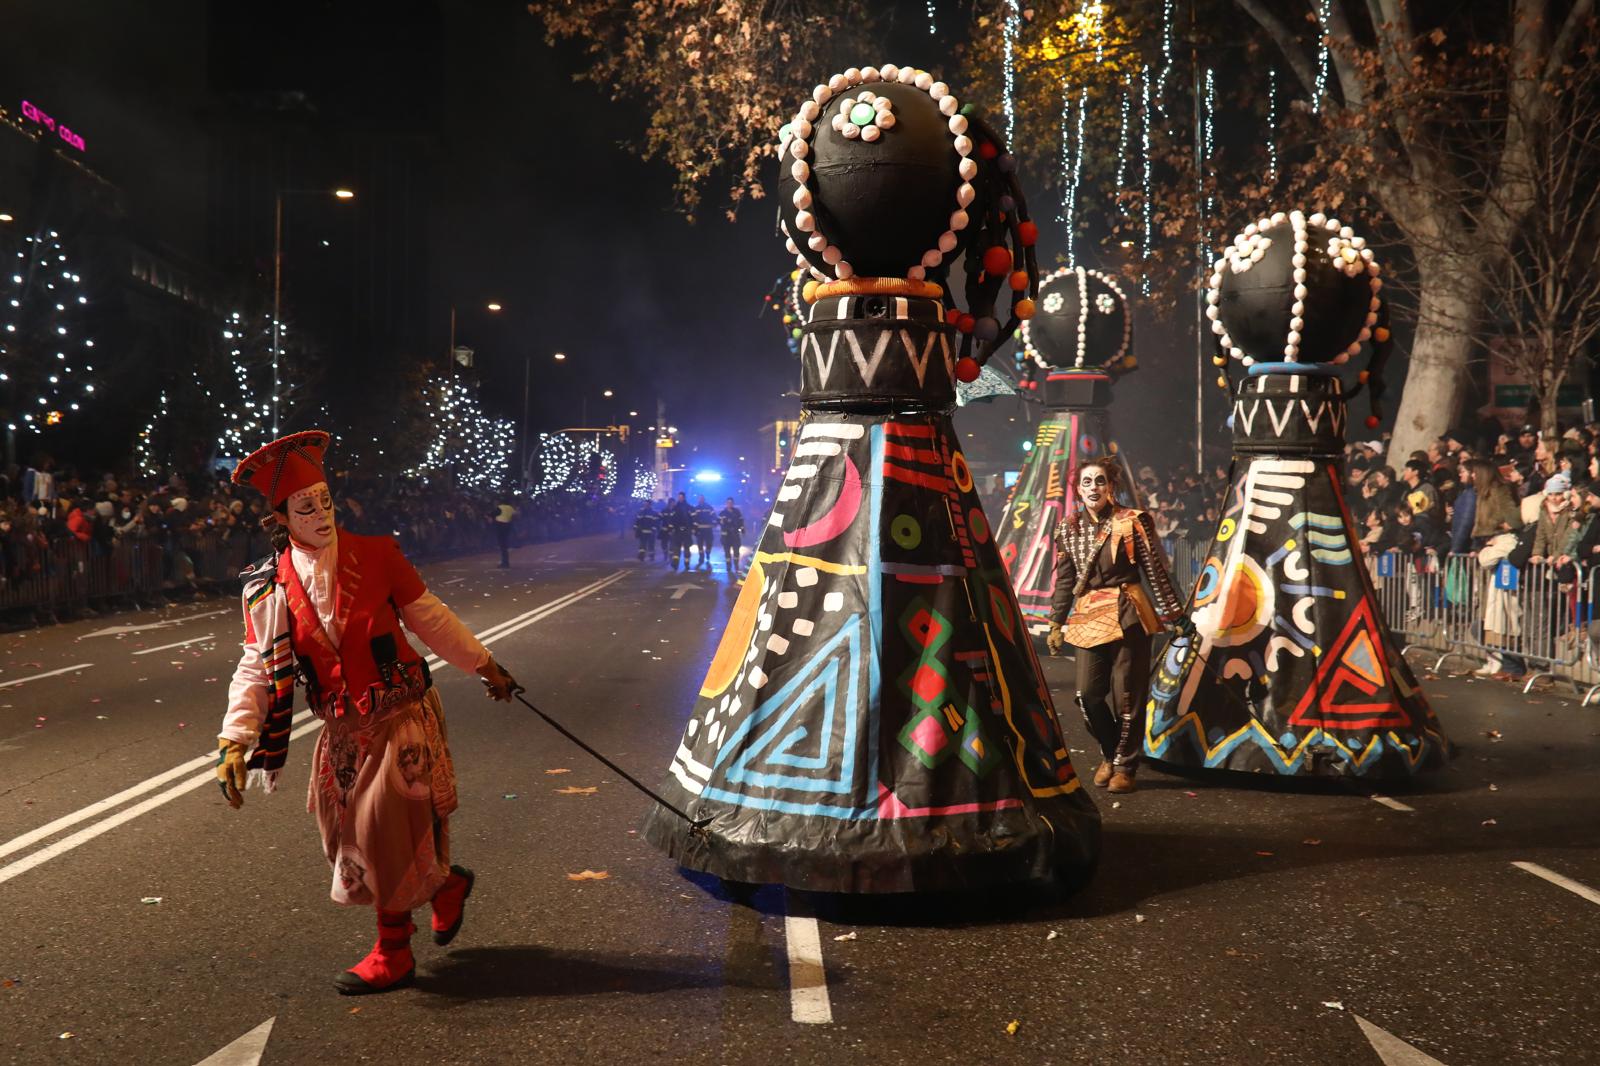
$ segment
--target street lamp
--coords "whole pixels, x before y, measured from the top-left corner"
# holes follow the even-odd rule
[[[602,395],[606,398],[612,398],[614,395],[614,391],[611,389],[605,389]]]
[[[272,433],[274,438],[280,436],[279,416],[280,412],[280,370],[281,304],[282,288],[281,284],[283,207],[285,197],[291,195],[326,195],[326,189],[278,189],[275,195],[273,278],[274,293],[273,298],[272,362],[273,380],[271,403]],[[347,202],[353,200],[356,193],[346,188],[338,188],[331,191],[338,201]]]
[[[453,302],[450,308],[449,327],[449,346],[447,354],[450,365],[454,368],[456,356],[456,335],[457,307]],[[498,313],[503,310],[503,305],[498,302],[491,301],[485,304],[485,310],[491,313]]]
[[[9,223],[14,221],[14,216],[7,212],[0,212],[0,223]]]
[[[558,352],[553,355],[554,360],[558,362],[565,361],[567,357],[564,353]]]

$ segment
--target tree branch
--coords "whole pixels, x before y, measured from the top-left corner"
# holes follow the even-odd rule
[[[1295,35],[1287,24],[1258,0],[1235,0],[1236,5],[1258,23],[1278,46],[1290,68],[1309,95],[1316,92],[1316,74],[1314,64],[1303,52]]]

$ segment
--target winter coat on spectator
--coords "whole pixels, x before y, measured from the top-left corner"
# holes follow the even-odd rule
[[[1475,515],[1471,529],[1471,535],[1474,541],[1480,543],[1509,529],[1514,531],[1522,527],[1521,515],[1518,506],[1505,485],[1496,484],[1477,496]]]
[[[1476,516],[1476,492],[1474,488],[1467,486],[1462,488],[1455,498],[1450,534],[1450,552],[1456,554],[1463,554],[1470,550]]]
[[[92,538],[93,534],[92,527],[93,523],[80,507],[73,506],[67,515],[66,524],[68,531],[81,543],[87,544]]]

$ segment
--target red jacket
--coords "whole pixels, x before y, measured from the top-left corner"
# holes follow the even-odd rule
[[[66,520],[67,527],[74,537],[81,542],[86,543],[92,539],[92,524],[81,508],[75,507],[69,513]]]
[[[418,699],[427,688],[426,671],[419,654],[408,644],[397,611],[425,593],[425,585],[391,536],[358,536],[340,528],[334,609],[343,626],[340,644],[335,650],[293,566],[290,550],[280,554],[276,581],[285,591],[289,610],[291,645],[296,659],[308,677],[312,707],[319,715],[339,717],[352,707],[362,715],[395,703]],[[381,669],[375,652],[388,658],[388,669]]]

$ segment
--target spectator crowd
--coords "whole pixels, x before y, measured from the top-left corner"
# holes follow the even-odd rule
[[[225,471],[130,478],[108,473],[86,476],[41,457],[32,466],[0,469],[0,613],[39,615],[34,599],[59,597],[63,571],[89,572],[103,559],[101,589],[109,599],[132,582],[130,568],[159,566],[160,593],[167,597],[233,589],[240,570],[272,549],[262,522],[266,512],[261,494],[234,486]],[[550,494],[531,501],[515,493],[496,494],[421,480],[338,478],[333,486],[341,526],[357,533],[396,535],[409,556],[420,559],[483,549],[494,543],[493,518],[512,508],[512,545],[532,543],[617,528],[630,509],[626,500],[610,501],[573,494]]]

